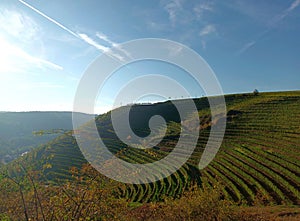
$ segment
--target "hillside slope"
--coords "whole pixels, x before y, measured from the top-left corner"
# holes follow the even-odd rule
[[[181,195],[185,189],[194,184],[202,186],[212,186],[222,183],[224,197],[241,204],[256,205],[291,204],[300,205],[300,135],[300,91],[290,92],[262,93],[258,95],[248,94],[226,95],[227,109],[227,127],[225,136],[220,150],[213,162],[206,168],[200,171],[196,168],[207,140],[211,124],[207,99],[203,98],[194,100],[198,109],[201,120],[201,129],[197,147],[189,161],[179,170],[171,176],[157,182],[148,184],[120,186],[120,195],[136,202],[145,202],[161,200],[165,195],[177,197]],[[124,160],[135,163],[141,163],[152,162],[165,156],[170,152],[176,143],[180,132],[180,122],[177,111],[170,102],[152,105],[134,106],[131,112],[132,126],[136,133],[142,136],[149,134],[148,121],[149,117],[158,114],[165,116],[168,123],[167,133],[161,143],[151,149],[138,149],[129,147],[123,144],[115,135],[111,125],[110,114],[105,114],[98,117],[96,121],[100,135],[111,151]],[[71,177],[68,171],[72,166],[79,167],[86,162],[81,153],[71,132],[63,135],[27,155],[15,162],[25,164],[39,170],[43,170],[49,180],[65,179]],[[127,106],[114,111],[119,111],[119,116],[122,117],[122,112]],[[177,101],[184,106],[184,100]]]

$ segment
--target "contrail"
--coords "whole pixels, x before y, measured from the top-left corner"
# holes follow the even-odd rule
[[[255,40],[251,41],[244,45],[242,49],[240,49],[237,53],[237,55],[240,55],[247,51],[248,49],[252,47],[260,40],[266,35],[282,20],[290,14],[288,13],[290,13],[298,7],[300,6],[300,0],[294,0],[290,6],[285,10],[281,13],[274,17],[271,22],[271,26],[267,29],[258,35]]]
[[[22,0],[18,0],[18,1],[34,11],[51,22],[55,24],[75,37],[81,40],[103,52],[107,52],[109,48],[99,44],[85,34],[81,33],[76,33],[65,26],[52,18],[48,16],[42,12],[26,2]],[[118,55],[116,55],[111,53],[109,56],[118,58],[119,60]]]
[[[83,41],[101,51],[105,53],[113,59],[117,61],[122,63],[124,61],[124,57],[117,53],[113,53],[111,50],[108,54],[108,52],[110,48],[107,47],[98,43],[84,33],[76,33],[57,21],[50,17],[26,2],[22,0],[17,0],[21,3],[34,11],[51,22],[55,24],[75,37]],[[117,44],[111,41],[104,35],[100,37],[98,36],[100,39],[104,40],[110,44],[118,50],[122,52],[128,57],[130,57],[130,54],[126,51],[117,46]],[[101,37],[105,37],[105,39],[101,38]]]
[[[74,32],[58,22],[45,14],[32,6],[24,1],[22,0],[17,0],[21,3],[28,7],[42,16],[52,22],[57,25],[61,28],[68,32],[72,35],[76,37],[81,39],[80,36],[79,36]]]

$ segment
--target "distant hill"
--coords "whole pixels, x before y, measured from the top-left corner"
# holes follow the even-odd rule
[[[37,136],[33,134],[33,132],[43,130],[61,129],[68,130],[72,129],[72,112],[0,112],[0,162],[3,164],[7,163],[13,160],[26,153],[38,145],[49,142],[50,140],[55,138],[59,134],[50,134],[42,136]],[[85,114],[81,114],[84,122]]]
[[[201,118],[201,130],[197,147],[189,161],[179,170],[169,177],[154,183],[139,185],[128,185],[124,188],[120,188],[120,196],[124,197],[136,202],[147,202],[160,200],[166,195],[176,197],[180,196],[188,187],[194,184],[201,186],[214,186],[218,183],[222,184],[224,197],[241,204],[254,205],[292,204],[300,205],[300,101],[300,91],[292,92],[278,92],[270,93],[226,95],[227,111],[227,126],[225,136],[220,150],[213,162],[203,170],[199,171],[197,167],[200,158],[207,141],[211,126],[210,113],[207,98],[194,99]],[[144,136],[149,132],[148,121],[151,116],[158,114],[164,116],[168,124],[167,132],[162,142],[152,149],[138,149],[126,146],[116,137],[111,124],[110,113],[98,116],[96,121],[100,135],[111,151],[120,158],[129,162],[138,163],[152,162],[165,156],[171,151],[178,139],[180,131],[180,122],[176,109],[170,101],[162,103],[150,105],[137,105],[132,107],[130,117],[133,129],[137,134]],[[43,171],[47,178],[54,182],[60,179],[70,179],[69,169],[74,166],[79,168],[86,162],[76,143],[75,139],[70,132],[56,138],[52,141],[38,148],[9,165],[12,169],[15,163],[29,165],[37,170]],[[124,108],[130,107],[123,107],[115,110],[119,117],[123,116]],[[185,100],[177,100],[177,104],[184,105]]]

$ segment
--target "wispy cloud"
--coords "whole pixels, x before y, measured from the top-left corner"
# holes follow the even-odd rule
[[[199,34],[200,36],[204,36],[209,35],[213,33],[217,33],[215,32],[217,31],[215,26],[213,24],[209,24],[207,25],[201,29]]]
[[[36,39],[40,30],[40,28],[36,22],[30,17],[23,13],[15,10],[1,9],[0,12],[0,29],[8,34],[12,37],[17,38],[22,41],[31,41]]]
[[[118,44],[109,39],[107,35],[103,34],[104,33],[97,32],[96,35],[98,38],[110,44],[111,46],[116,47]]]
[[[96,44],[94,44],[94,41],[88,37],[87,36],[86,34],[78,34],[73,31],[54,19],[47,15],[42,12],[26,2],[22,0],[17,0],[20,2],[40,15],[56,25],[66,31],[70,34],[77,38],[78,38],[95,47],[98,49],[102,48],[97,46],[100,46]],[[104,46],[103,48],[105,48]]]
[[[91,37],[84,33],[77,33],[73,31],[69,28],[47,15],[42,12],[36,8],[22,0],[17,0],[20,2],[45,18],[59,27],[66,31],[70,34],[79,39],[82,40],[88,44],[103,52],[107,52],[108,55],[121,61],[125,60],[124,59],[124,57],[118,54],[112,53],[108,53],[109,52],[109,48],[103,45],[102,45],[91,38]],[[107,36],[103,35],[99,35],[103,38],[104,38]],[[106,40],[110,40],[107,38],[106,38]]]
[[[275,26],[282,20],[286,17],[293,11],[298,7],[300,6],[300,0],[295,0],[289,7],[280,14],[275,17],[271,23],[274,27]]]
[[[111,46],[115,48],[120,52],[124,54],[126,57],[131,58],[131,54],[127,51],[122,48],[119,44],[115,42],[110,39],[109,38],[108,36],[102,33],[98,32],[97,31],[96,35],[98,38],[106,42]],[[121,59],[122,61],[126,58],[122,57]],[[116,56],[116,53],[112,54],[115,56]]]
[[[206,49],[207,42],[205,41],[207,41],[207,37],[217,33],[217,29],[216,29],[215,25],[211,24],[208,24],[206,25],[200,30],[199,35],[201,38],[201,44],[203,49]]]
[[[180,45],[176,46],[172,45],[167,45],[166,47],[168,50],[169,51],[168,56],[172,57],[176,57],[177,56],[182,52],[183,48],[184,47]]]
[[[300,0],[295,0],[288,9],[288,11],[291,11],[298,7],[300,4]]]
[[[238,54],[242,54],[246,51],[252,47],[256,44],[256,41],[252,41],[247,43],[238,51],[237,55]]]
[[[244,53],[249,49],[251,48],[260,40],[265,36],[273,29],[277,27],[279,23],[293,11],[300,6],[300,0],[294,0],[291,5],[286,9],[272,19],[270,24],[272,24],[266,30],[260,33],[256,39],[249,42],[244,45],[237,53],[239,55],[243,54]]]
[[[12,72],[24,72],[33,67],[41,69],[64,70],[61,66],[54,63],[38,56],[30,54],[22,48],[29,48],[33,41],[38,41],[40,36],[41,29],[34,19],[33,19],[22,11],[13,10],[9,9],[0,9],[0,28],[1,32],[0,41],[0,60],[1,58],[0,72],[6,74]],[[15,42],[19,42],[24,47],[19,47]]]
[[[108,48],[98,43],[91,38],[85,34],[81,33],[79,33],[78,36],[87,43],[102,51],[102,52],[106,52],[108,49]]]
[[[63,67],[44,59],[30,55],[27,52],[13,44],[9,43],[5,38],[0,37],[0,49],[1,47],[0,56],[1,62],[0,69],[0,73],[4,73],[7,74],[7,72],[15,71],[19,72],[28,70],[29,68],[36,67],[43,69],[48,68],[55,70],[63,70]]]
[[[207,45],[206,41],[205,40],[201,40],[201,44],[203,49],[205,50]]]
[[[171,22],[172,26],[179,24],[185,25],[193,23],[195,21],[201,21],[199,20],[204,18],[203,17],[206,12],[213,12],[214,10],[214,2],[210,0],[193,1],[179,0],[161,0],[160,3],[162,5],[164,10],[168,13],[169,21]]]
[[[174,26],[177,20],[177,16],[178,14],[182,9],[183,0],[170,0],[168,1],[161,1],[161,4],[164,5],[164,8],[168,14],[170,22],[171,22],[173,26]]]
[[[151,30],[158,31],[160,32],[167,29],[168,27],[169,26],[165,23],[156,22],[151,20],[147,20],[146,23],[147,27]]]
[[[31,5],[22,0],[18,0],[18,1],[34,11],[50,21],[58,26],[71,34],[76,37],[78,37],[78,35],[74,32],[57,21],[48,16],[42,12]]]
[[[193,9],[194,13],[195,13],[197,18],[202,18],[203,14],[206,12],[212,12],[213,10],[213,3],[210,1],[205,1],[207,2],[202,2],[198,4],[195,5]]]

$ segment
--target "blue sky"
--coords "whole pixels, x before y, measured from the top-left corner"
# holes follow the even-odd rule
[[[194,0],[154,0],[150,1],[130,0],[99,1],[95,0],[53,0],[49,1],[33,0],[0,0],[0,111],[61,110],[72,110],[73,100],[77,85],[87,66],[98,56],[109,48],[120,43],[140,38],[161,38],[173,40],[188,46],[200,54],[213,69],[225,93],[249,92],[256,88],[261,91],[295,90],[300,88],[300,0]],[[99,113],[108,110],[113,99],[110,95],[121,82],[128,80],[127,74],[120,71],[107,87],[106,96],[102,96],[103,102],[95,109]],[[200,96],[203,92],[186,79],[186,83],[191,89],[193,95]],[[145,64],[140,67],[155,66],[154,71],[169,69],[158,65],[149,65]]]

